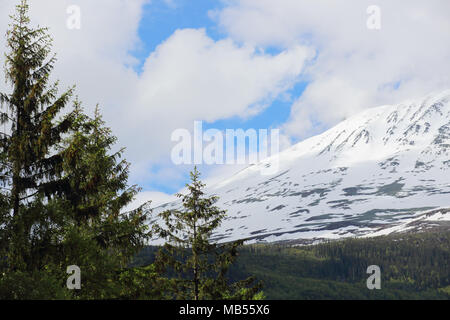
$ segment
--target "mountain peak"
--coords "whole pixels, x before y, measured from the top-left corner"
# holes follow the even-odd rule
[[[258,241],[309,241],[367,235],[385,228],[391,228],[426,211],[447,206],[450,193],[450,90],[394,105],[387,105],[368,109],[343,121],[320,135],[309,138],[253,166],[248,167],[224,182],[208,190],[220,197],[218,205],[227,210],[228,216],[215,238],[220,241],[248,238]],[[270,176],[260,175],[260,168],[271,164],[276,158],[280,171]],[[167,205],[165,209],[178,207],[181,203],[175,202]]]

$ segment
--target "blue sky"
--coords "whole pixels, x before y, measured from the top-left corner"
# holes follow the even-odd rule
[[[176,30],[190,28],[197,29],[204,28],[208,37],[216,41],[226,38],[226,34],[221,30],[214,18],[214,13],[223,8],[223,3],[219,1],[203,0],[190,1],[186,0],[176,0],[169,3],[163,0],[155,0],[144,6],[142,19],[139,26],[138,33],[142,45],[130,53],[141,62],[135,67],[136,72],[141,73],[143,64],[149,55],[162,43],[174,34]],[[264,129],[278,128],[289,119],[292,103],[303,93],[309,82],[299,77],[298,81],[280,97],[270,102],[262,112],[250,117],[244,115],[236,116],[212,122],[204,122],[203,126],[204,130],[212,128],[221,130],[241,128],[245,130],[253,128]],[[186,166],[181,180],[175,181],[164,181],[150,180],[141,184],[144,190],[156,190],[170,194],[175,193],[189,181],[189,167]],[[283,51],[275,46],[266,46],[261,48],[267,54],[276,55]],[[149,170],[156,172],[161,170],[162,166],[154,163]]]
[[[138,34],[143,46],[131,53],[143,63],[150,53],[154,51],[156,47],[171,36],[177,29],[194,28],[194,29],[205,28],[209,37],[215,40],[222,39],[225,34],[221,33],[215,22],[211,18],[209,13],[224,7],[220,1],[202,0],[173,0],[169,2],[166,0],[154,0],[144,6],[142,18],[139,25]],[[139,73],[139,71],[141,65],[136,68]]]

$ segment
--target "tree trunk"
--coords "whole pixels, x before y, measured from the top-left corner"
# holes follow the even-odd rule
[[[199,287],[198,270],[198,260],[196,247],[196,225],[194,220],[194,242],[192,248],[193,252],[194,266],[194,271],[193,269],[194,275],[194,300],[199,300],[199,290],[198,285]]]

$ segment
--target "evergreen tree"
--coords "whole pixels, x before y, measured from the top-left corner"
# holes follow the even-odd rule
[[[105,125],[97,108],[93,119],[84,114],[79,102],[75,101],[71,111],[57,119],[71,99],[73,88],[58,96],[58,84],[49,85],[49,76],[55,62],[55,56],[50,57],[51,39],[45,28],[31,29],[26,0],[22,0],[18,6],[7,35],[9,51],[6,57],[6,77],[12,88],[12,93],[0,95],[2,109],[0,120],[4,127],[9,126],[0,136],[0,298],[19,299],[107,298],[126,297],[129,288],[121,286],[119,279],[128,279],[132,284],[133,278],[142,275],[127,268],[133,257],[146,241],[147,234],[143,207],[123,214],[124,207],[129,204],[138,191],[136,186],[128,186],[129,164],[121,158],[124,151],[111,152],[117,139]],[[66,287],[66,269],[70,264],[79,266],[82,273],[82,290],[69,291]]]
[[[12,271],[28,271],[41,268],[48,257],[40,248],[49,247],[51,240],[51,217],[45,216],[41,207],[59,193],[64,183],[58,176],[60,172],[63,159],[55,148],[62,138],[70,129],[73,118],[71,113],[65,115],[59,122],[56,118],[68,103],[73,92],[73,88],[58,96],[58,83],[49,84],[49,76],[56,60],[54,56],[49,57],[52,41],[45,28],[32,28],[27,14],[28,8],[26,1],[22,0],[18,6],[7,34],[7,43],[9,51],[6,55],[6,65],[5,69],[6,79],[13,89],[10,94],[0,93],[0,102],[2,109],[0,116],[0,122],[4,127],[9,126],[9,131],[2,133],[0,145],[1,153],[0,180],[2,184],[2,219],[4,228],[1,229],[1,246],[6,255],[6,269]]]
[[[218,244],[211,239],[213,233],[220,225],[225,216],[225,212],[214,205],[219,199],[215,196],[206,196],[203,191],[204,185],[199,179],[200,175],[196,167],[191,174],[191,184],[186,185],[188,193],[186,195],[178,194],[181,199],[184,210],[168,210],[158,214],[164,222],[163,226],[154,225],[154,234],[166,240],[164,247],[160,250],[157,260],[157,265],[161,265],[161,271],[165,266],[169,266],[175,274],[176,284],[172,289],[174,298],[198,300],[211,299],[246,299],[261,298],[263,294],[259,293],[260,285],[253,286],[253,278],[231,284],[226,276],[229,268],[237,257],[238,249],[244,241],[238,241],[226,244]]]
[[[128,213],[122,211],[131,202],[140,189],[135,186],[128,186],[129,163],[122,159],[123,149],[110,153],[117,139],[105,125],[97,106],[93,120],[86,116],[77,101],[73,130],[62,146],[64,179],[67,183],[64,194],[54,204],[54,209],[69,220],[64,229],[61,262],[61,266],[75,264],[83,270],[84,288],[78,295],[84,298],[117,298],[125,290],[119,280],[121,272],[139,276],[136,272],[131,274],[127,268],[133,257],[143,247],[148,236],[146,223],[145,205]]]

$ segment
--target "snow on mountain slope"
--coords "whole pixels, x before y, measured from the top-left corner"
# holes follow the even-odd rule
[[[255,241],[267,241],[302,240],[306,242],[321,239],[332,239],[353,236],[363,236],[400,225],[432,209],[450,206],[450,89],[439,94],[430,95],[418,101],[409,101],[396,105],[371,108],[340,123],[324,133],[301,142],[275,156],[247,168],[219,184],[211,187],[207,191],[220,197],[218,206],[227,210],[228,217],[214,237],[219,241],[228,241],[247,237]],[[279,161],[279,171],[271,176],[261,175],[260,168],[273,165],[275,161]],[[180,207],[179,201],[156,208],[155,212]]]

